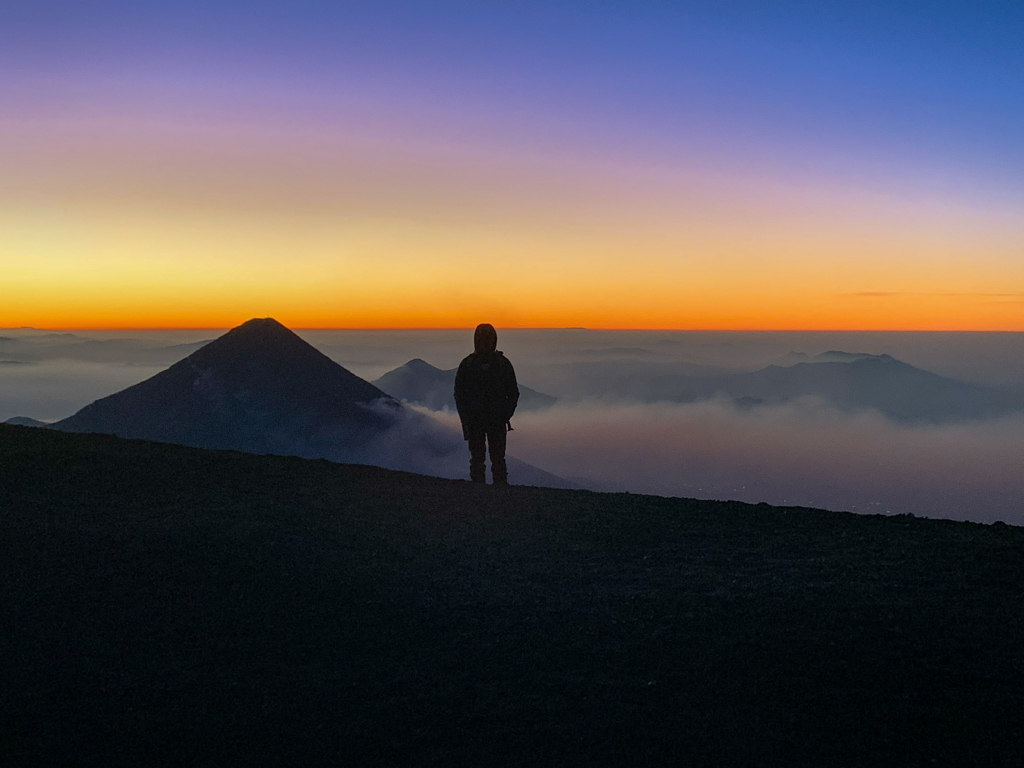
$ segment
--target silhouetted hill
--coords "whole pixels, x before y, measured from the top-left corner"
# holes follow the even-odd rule
[[[314,455],[340,451],[363,444],[373,435],[390,427],[398,404],[380,390],[341,367],[272,318],[250,320],[203,347],[166,370],[134,386],[97,401],[54,425],[57,429],[80,432],[98,432],[212,448],[228,448],[259,453]]]
[[[192,446],[373,464],[457,478],[467,474],[468,456],[461,436],[406,408],[378,388],[346,370],[272,318],[251,320],[205,345],[171,367],[134,386],[90,404],[72,416],[52,425],[55,429],[76,432],[95,432]],[[517,459],[509,458],[510,483],[570,487],[578,486]]]
[[[453,392],[457,369],[443,370],[417,358],[385,374],[373,382],[378,387],[397,399],[424,406],[432,410],[456,409]],[[520,395],[518,410],[543,410],[552,406],[557,399],[529,388],[519,383]]]
[[[2,631],[0,764],[7,766],[335,765],[1010,766],[1023,764],[1024,529],[900,517],[890,518],[736,503],[529,488],[498,489],[366,467],[0,426],[0,624]]]
[[[850,362],[868,359],[884,362],[891,362],[896,360],[888,354],[877,355],[866,353],[850,353],[842,351],[833,350],[812,356],[802,352],[789,352],[782,361],[782,365],[790,365],[798,363]]]
[[[851,355],[829,351],[813,362],[798,363],[787,367],[771,366],[756,372],[738,376],[728,383],[728,393],[736,397],[755,397],[767,402],[782,402],[804,396],[817,396],[843,409],[873,408],[895,419],[914,420],[974,419],[1001,415],[1022,406],[1006,393],[946,378],[899,361],[887,355]]]
[[[782,404],[801,397],[815,396],[842,410],[874,409],[895,420],[947,421],[996,417],[1024,408],[1024,399],[1017,394],[953,380],[913,366],[887,355],[830,351],[814,357],[792,352],[780,367],[773,365],[754,372],[726,373],[685,363],[628,362],[608,361],[557,366],[569,389],[580,398],[643,402],[693,402],[726,395],[745,409],[760,404]]]
[[[29,417],[17,416],[6,420],[4,423],[10,425],[32,427],[48,427],[52,425]]]

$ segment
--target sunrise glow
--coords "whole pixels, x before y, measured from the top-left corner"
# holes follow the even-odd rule
[[[767,5],[743,20],[701,4],[688,10],[657,5],[623,21],[622,6],[595,5],[580,15],[561,5],[480,6],[454,20],[444,4],[357,4],[334,10],[311,6],[286,17],[278,5],[240,25],[226,9],[176,13],[156,3],[50,16],[23,4],[0,32],[0,264],[3,282],[0,327],[88,328],[229,327],[253,316],[274,316],[291,327],[468,327],[485,318],[503,327],[1024,330],[1024,169],[1012,124],[1021,117],[1022,86],[992,30],[963,30],[952,62],[942,40],[956,28],[954,14],[937,12],[928,24],[896,13]],[[847,34],[833,46],[812,45],[815,33],[839,25]],[[893,23],[909,36],[906,44],[892,38]]]

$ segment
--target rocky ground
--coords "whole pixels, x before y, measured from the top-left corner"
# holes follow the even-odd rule
[[[1024,759],[1024,529],[901,517],[872,517],[807,509],[518,487],[498,489],[359,466],[204,450],[12,426],[0,428],[0,762],[6,765],[816,765],[1020,765]]]

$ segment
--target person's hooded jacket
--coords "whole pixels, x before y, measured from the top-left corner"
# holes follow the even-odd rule
[[[497,336],[495,329],[490,324],[481,324],[476,330],[474,337],[474,351],[461,362],[456,375],[454,397],[465,434],[471,429],[494,429],[507,425],[515,411],[520,395],[512,363],[501,352],[496,350]]]

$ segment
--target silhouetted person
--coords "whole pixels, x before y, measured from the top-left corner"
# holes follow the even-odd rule
[[[456,374],[454,395],[464,434],[470,449],[470,477],[473,482],[486,483],[485,454],[489,445],[493,481],[494,485],[508,485],[505,455],[507,431],[511,430],[510,420],[517,406],[519,392],[513,366],[501,351],[496,351],[497,333],[491,324],[480,324],[474,332],[474,351],[462,361]]]

